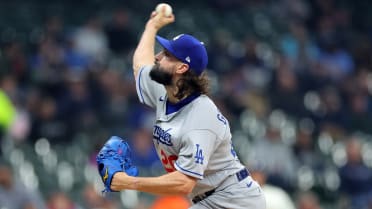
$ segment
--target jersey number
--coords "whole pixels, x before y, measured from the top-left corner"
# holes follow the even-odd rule
[[[178,159],[178,156],[174,155],[167,156],[163,150],[161,150],[161,160],[164,167],[167,172],[172,172],[176,170],[174,166],[174,162]]]

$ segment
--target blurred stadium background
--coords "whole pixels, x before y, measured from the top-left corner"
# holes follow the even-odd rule
[[[185,1],[168,1],[173,7],[177,22],[159,31],[161,35],[169,38],[181,33],[191,33],[206,43],[210,59],[208,69],[211,80],[211,94],[221,110],[230,121],[233,133],[233,142],[240,157],[264,187],[268,201],[268,209],[294,208],[305,209],[363,209],[372,208],[372,15],[372,3],[367,0],[350,1],[346,0],[189,0]],[[178,199],[165,200],[166,207],[158,202],[158,198],[147,194],[128,191],[111,195],[105,199],[100,196],[101,184],[95,165],[96,152],[110,135],[118,135],[129,140],[134,150],[135,160],[143,176],[163,174],[163,170],[152,147],[151,126],[154,114],[138,102],[132,76],[131,61],[132,53],[150,13],[159,1],[141,0],[82,0],[78,1],[66,0],[0,1],[0,117],[1,147],[0,180],[0,209],[33,208],[22,204],[30,201],[35,208],[61,209],[168,208]],[[175,208],[185,208],[182,200]]]

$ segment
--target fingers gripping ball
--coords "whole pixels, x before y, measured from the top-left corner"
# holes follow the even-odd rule
[[[119,137],[113,135],[105,144],[100,151],[96,157],[97,164],[98,166],[98,170],[104,184],[105,188],[104,192],[114,192],[110,188],[113,177],[115,173],[124,171],[127,174],[131,176],[138,176],[138,169],[132,164],[130,147],[129,147],[128,143]]]
[[[161,13],[164,12],[164,14],[167,18],[168,17],[172,14],[173,10],[172,12],[172,8],[169,4],[163,3],[161,3],[157,5],[155,10],[157,13]]]

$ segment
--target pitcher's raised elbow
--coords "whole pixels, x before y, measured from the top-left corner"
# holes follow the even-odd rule
[[[139,64],[133,63],[132,67],[133,69],[134,77],[136,78],[139,71],[141,67]]]

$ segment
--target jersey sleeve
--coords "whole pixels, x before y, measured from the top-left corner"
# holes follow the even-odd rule
[[[136,89],[138,97],[141,103],[145,104],[155,109],[157,100],[162,96],[164,96],[166,93],[164,86],[158,83],[157,83],[151,79],[149,74],[152,67],[153,66],[145,66],[140,69],[138,74],[136,78]]]
[[[205,169],[206,169],[210,158],[215,148],[217,142],[215,134],[207,130],[194,130],[182,137],[182,141],[179,155],[177,160],[175,163],[175,168],[179,171],[185,174],[199,179],[203,179]]]

